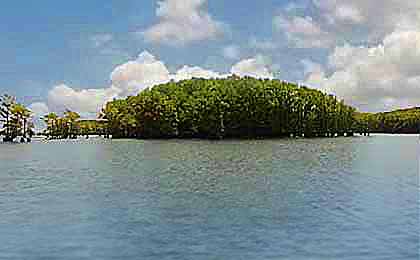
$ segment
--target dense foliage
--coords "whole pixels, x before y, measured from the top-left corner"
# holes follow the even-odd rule
[[[380,133],[420,133],[420,107],[380,113],[360,113],[333,97],[316,90],[277,80],[262,80],[250,78],[231,77],[227,79],[195,79],[159,85],[128,98],[107,103],[102,111],[100,120],[81,120],[78,113],[67,110],[61,118],[54,113],[43,116],[48,128],[43,133],[53,139],[74,138],[78,136],[101,135],[107,136],[111,134],[114,138],[192,138],[257,137],[284,137],[291,136],[322,137],[367,132]],[[33,134],[32,112],[9,95],[2,95],[0,99],[0,133],[4,141],[13,141],[20,136],[22,141],[29,141]]]
[[[78,135],[84,136],[95,135],[100,135],[107,136],[108,131],[107,122],[103,120],[78,120],[77,125]]]
[[[412,108],[406,109],[398,110],[390,112],[375,113],[358,113],[355,117],[357,121],[357,125],[363,128],[368,128],[370,132],[379,133],[401,133],[412,134],[420,132],[420,108]]]
[[[46,128],[45,134],[51,138],[58,139],[73,138],[77,138],[78,133],[77,120],[80,119],[80,115],[78,113],[68,110],[63,115],[63,117],[59,117],[56,113],[50,113],[44,116],[44,121],[47,125],[47,130]]]
[[[14,141],[17,137],[21,137],[20,141],[23,142],[30,141],[30,137],[34,134],[33,130],[33,124],[31,120],[32,115],[31,111],[21,104],[17,103],[15,98],[11,96],[7,95],[0,96],[0,133],[3,137],[3,141],[10,142]]]
[[[251,78],[241,78],[231,77],[227,79],[195,79],[169,83],[153,87],[127,99],[110,101],[103,110],[102,117],[108,120],[110,133],[117,138],[168,138],[172,137],[187,138],[193,137],[206,138],[241,137],[296,136],[315,137],[351,134],[354,126],[354,117],[355,109],[337,100],[334,96],[325,94],[319,91],[276,80],[262,80]]]
[[[107,122],[102,120],[80,120],[80,116],[78,113],[68,110],[64,112],[64,116],[60,117],[55,113],[50,113],[44,116],[44,121],[48,128],[44,131],[44,135],[48,136],[51,139],[73,139],[79,136],[100,135],[107,135]]]

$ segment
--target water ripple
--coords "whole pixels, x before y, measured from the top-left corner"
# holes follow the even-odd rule
[[[419,172],[419,144],[415,136],[374,136],[370,138],[345,138],[300,140],[245,140],[241,141],[157,140],[146,141],[120,140],[59,141],[34,143],[30,145],[0,145],[0,259],[199,259],[419,259],[419,217],[418,209],[420,201]]]

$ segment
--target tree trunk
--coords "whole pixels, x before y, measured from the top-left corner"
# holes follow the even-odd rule
[[[23,120],[23,137],[26,138],[26,126],[27,122],[26,121],[28,120],[24,119]]]

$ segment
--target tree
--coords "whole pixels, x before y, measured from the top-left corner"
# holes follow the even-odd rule
[[[80,120],[80,115],[78,113],[68,110],[67,109],[64,113],[64,120],[66,121],[68,129],[68,134],[70,138],[77,138],[77,131],[78,131],[76,122],[79,118]]]
[[[63,139],[72,138],[77,138],[78,135],[83,134],[81,130],[87,130],[86,129],[86,125],[87,124],[83,125],[83,129],[82,129],[79,123],[80,115],[77,113],[69,110],[65,110],[63,118],[54,113],[49,113],[43,117],[44,122],[47,124],[46,135],[51,138],[59,138]],[[91,127],[94,128],[96,127]]]
[[[12,114],[11,110],[13,106],[16,102],[15,98],[6,94],[1,97],[0,98],[0,120],[3,124],[3,128],[2,133],[4,136],[4,141],[11,141],[14,139],[12,135],[11,126],[12,128],[11,122],[11,118]]]
[[[32,113],[31,111],[21,104],[14,104],[12,107],[11,111],[12,115],[15,120],[15,124],[14,125],[18,135],[22,135],[22,137],[21,142],[25,142],[26,137],[27,138],[28,133],[31,137],[32,135],[32,129],[30,129],[31,124],[28,122],[31,117]]]
[[[136,96],[125,99],[108,102],[102,112],[102,118],[108,119],[108,127],[113,136],[117,138],[139,138],[198,137],[202,138],[288,136],[292,134],[296,136],[320,137],[340,135],[353,132],[355,110],[341,102],[337,101],[336,97],[302,86],[276,80],[257,79],[248,77],[244,78],[231,77],[226,79],[193,79],[159,85],[141,92]]]
[[[3,95],[0,99],[0,123],[3,123],[3,128],[0,132],[3,136],[3,140],[7,142],[12,142],[17,136],[22,136],[21,142],[30,141],[30,138],[33,134],[32,127],[33,129],[33,124],[31,121],[32,112],[23,105],[16,102],[16,100],[14,97],[7,95]]]
[[[56,113],[51,112],[43,117],[43,119],[47,126],[47,136],[51,137],[49,138],[53,138],[57,137],[57,129],[58,125],[57,123],[58,117]]]

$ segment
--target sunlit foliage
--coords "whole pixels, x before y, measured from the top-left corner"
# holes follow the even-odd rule
[[[30,139],[34,133],[33,130],[34,125],[31,120],[32,112],[27,108],[23,105],[18,103],[14,97],[7,95],[0,96],[0,133],[3,137],[3,141],[10,142],[14,141],[17,137],[21,137],[20,141],[23,142],[30,141]]]
[[[300,136],[311,137],[322,137],[352,133],[354,122],[355,109],[337,100],[334,96],[328,95],[316,90],[277,80],[263,80],[251,78],[243,78],[231,77],[227,79],[195,79],[169,83],[153,87],[127,99],[110,101],[102,111],[102,118],[109,120],[109,129],[114,138],[168,138],[172,137],[185,138],[264,137]]]
[[[368,128],[370,132],[379,133],[404,133],[411,134],[420,132],[420,108],[412,108],[408,109],[397,110],[391,112],[373,113],[359,113],[355,115],[356,121],[359,128]]]

